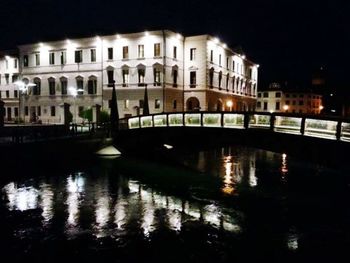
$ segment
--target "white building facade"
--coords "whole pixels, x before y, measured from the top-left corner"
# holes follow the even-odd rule
[[[258,65],[247,60],[244,55],[235,53],[217,39],[207,35],[188,37],[166,30],[66,40],[25,45],[19,46],[19,59],[18,64],[20,79],[27,83],[33,84],[26,93],[21,96],[21,107],[20,111],[26,122],[39,120],[44,123],[62,123],[63,103],[68,103],[74,119],[78,122],[84,121],[79,115],[83,110],[101,106],[102,110],[109,112],[113,82],[116,86],[119,113],[119,117],[135,116],[143,113],[145,88],[147,88],[150,113],[207,110],[254,110],[256,104],[257,88]],[[72,91],[76,91],[76,97]]]
[[[1,52],[0,55],[0,99],[5,102],[4,108],[4,118],[6,122],[14,122],[18,120],[20,114],[19,110],[19,92],[18,87],[14,83],[18,80],[19,76],[19,61],[16,55],[13,54],[13,51],[9,51],[7,52]]]
[[[313,92],[309,91],[283,90],[278,83],[273,83],[267,90],[259,91],[257,100],[256,111],[271,112],[271,113],[276,112],[294,113],[303,114],[320,114],[323,108],[322,101],[322,96]]]

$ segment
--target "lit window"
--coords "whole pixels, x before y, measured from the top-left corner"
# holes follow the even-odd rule
[[[191,48],[190,51],[190,60],[193,61],[195,60],[196,52],[196,48]]]
[[[138,70],[138,80],[139,86],[144,86],[145,76],[145,69],[141,68],[139,69]]]
[[[154,86],[160,86],[161,84],[161,70],[158,68],[154,68]]]
[[[129,69],[123,69],[122,71],[123,83],[123,87],[127,87],[129,83]]]
[[[128,46],[123,46],[123,59],[128,59],[129,57]]]
[[[144,58],[144,45],[138,45],[138,58]]]
[[[160,107],[160,101],[161,100],[157,99],[155,101],[155,109],[159,109]]]
[[[129,100],[127,99],[125,100],[124,101],[124,108],[127,109],[129,108]]]
[[[160,55],[160,43],[156,43],[155,45],[154,43],[154,55],[155,57],[159,57]]]

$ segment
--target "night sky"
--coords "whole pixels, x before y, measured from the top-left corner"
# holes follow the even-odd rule
[[[329,79],[328,83],[336,87],[349,88],[347,76],[349,71],[350,57],[350,1],[283,0],[279,1],[259,0],[242,1],[176,0],[171,1],[159,0],[132,0],[128,1],[108,0],[0,0],[0,49],[7,49],[12,48],[19,44],[50,40],[57,40],[76,37],[119,33],[136,32],[146,30],[169,29],[187,35],[208,33],[218,37],[232,47],[241,46],[249,59],[260,64],[260,90],[273,81],[282,81],[297,82],[304,87],[311,83],[311,73],[316,69],[322,66],[326,69]]]

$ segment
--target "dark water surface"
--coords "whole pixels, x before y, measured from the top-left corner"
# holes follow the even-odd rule
[[[350,220],[349,197],[349,175],[345,172],[293,160],[286,155],[250,148],[234,146],[178,155],[177,164],[163,164],[159,162],[122,158],[111,160],[91,159],[79,162],[72,159],[62,163],[58,160],[43,164],[39,162],[13,167],[5,167],[1,181],[1,237],[1,262],[22,262],[32,260],[39,262],[237,262],[256,262],[260,260],[271,262],[349,262],[349,224]]]

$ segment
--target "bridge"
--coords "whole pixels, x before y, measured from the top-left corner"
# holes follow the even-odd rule
[[[253,129],[268,130],[277,133],[282,133],[322,138],[323,139],[350,142],[350,119],[346,119],[335,117],[330,117],[310,115],[302,115],[282,113],[245,112],[244,112],[178,112],[174,113],[164,113],[142,116],[132,117],[121,119],[121,128],[126,130],[153,128],[190,127],[221,128],[232,129]]]
[[[232,145],[241,144],[288,154],[302,159],[319,161],[336,166],[348,163],[347,157],[350,150],[350,119],[328,116],[303,115],[283,113],[241,112],[174,112],[124,118],[120,120],[120,132],[115,142],[116,146],[125,151],[132,153],[148,153],[147,149],[153,148],[158,149],[163,153],[168,145],[174,146],[172,150],[181,149],[187,149],[191,147],[213,147],[221,145]]]

